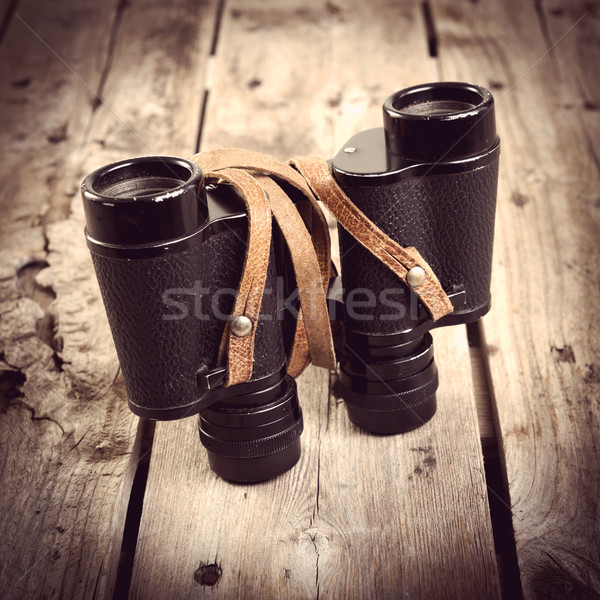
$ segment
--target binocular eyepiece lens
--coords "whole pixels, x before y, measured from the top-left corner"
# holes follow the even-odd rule
[[[156,161],[153,156],[147,159],[126,161],[100,171],[91,183],[93,191],[103,196],[107,196],[116,199],[128,199],[140,197],[156,196],[179,188],[194,175],[195,170],[179,160],[174,161],[167,158],[162,161]]]
[[[471,84],[447,82],[417,86],[400,91],[388,97],[384,104],[384,125],[387,150],[392,154],[405,159],[431,162],[439,160],[450,161],[459,160],[474,156],[488,150],[495,144],[496,137],[493,97],[488,90]]]
[[[182,180],[174,178],[155,176],[141,176],[110,183],[105,187],[95,188],[102,193],[118,199],[126,199],[134,197],[153,195],[171,191],[177,188],[182,184]]]
[[[392,109],[400,113],[424,116],[450,115],[456,113],[474,110],[486,100],[485,90],[479,90],[473,86],[462,84],[438,84],[434,86],[419,86],[398,92],[390,97]]]
[[[430,100],[432,101],[421,102],[417,102],[402,108],[402,112],[408,114],[428,116],[449,115],[448,114],[470,110],[475,107],[471,104],[465,102],[450,100]]]
[[[189,235],[201,226],[207,215],[202,170],[193,162],[178,158],[165,156],[161,157],[146,157],[122,161],[99,169],[87,177],[83,184],[82,189],[88,236],[99,244],[126,246],[157,244]]]

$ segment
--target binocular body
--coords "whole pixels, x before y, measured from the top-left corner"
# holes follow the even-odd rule
[[[228,183],[205,184],[202,170],[192,161],[171,157],[148,157],[123,161],[98,169],[84,180],[82,191],[87,224],[86,235],[126,385],[130,409],[143,418],[170,420],[200,413],[199,430],[213,470],[229,481],[258,481],[270,478],[292,467],[300,456],[301,413],[294,379],[286,374],[286,359],[293,336],[291,311],[282,309],[280,294],[294,289],[294,277],[279,230],[274,226],[265,290],[255,332],[252,374],[248,382],[226,387],[227,372],[222,359],[224,330],[245,324],[230,321],[247,249],[248,223],[243,200],[236,188]],[[384,105],[384,127],[359,133],[331,161],[331,174],[355,206],[377,227],[402,246],[414,246],[433,269],[455,310],[434,323],[413,291],[340,226],[341,280],[332,280],[332,288],[343,288],[341,303],[335,303],[335,340],[341,388],[351,421],[369,431],[394,434],[416,428],[434,415],[438,381],[429,329],[476,320],[488,311],[499,147],[494,124],[493,98],[487,90],[467,84],[440,83],[406,89],[391,96]]]
[[[487,90],[466,84],[440,83],[410,88],[394,94],[384,104],[384,127],[359,133],[348,141],[332,162],[333,175],[354,205],[392,239],[405,247],[415,247],[431,267],[454,305],[453,313],[433,322],[410,287],[404,286],[392,272],[343,228],[339,227],[340,252],[345,306],[344,333],[339,344],[341,390],[352,421],[363,428],[380,433],[395,433],[412,429],[427,421],[435,411],[435,391],[438,386],[431,336],[427,332],[434,327],[467,323],[482,317],[490,308],[490,287],[500,140],[496,136],[492,95]]]
[[[250,382],[224,388],[225,369],[218,366],[223,331],[233,307],[246,250],[247,222],[243,200],[233,186],[226,184],[205,186],[201,170],[194,162],[172,157],[150,157],[119,162],[94,172],[85,180],[82,190],[87,223],[86,236],[125,381],[130,409],[141,417],[162,420],[178,419],[201,413],[200,434],[214,469],[228,479],[249,481],[272,477],[282,464],[295,463],[300,455],[300,436],[303,425],[294,379],[285,374],[285,352],[276,294],[264,294],[255,339],[253,368]],[[272,250],[267,275],[269,289],[277,289],[275,257]]]

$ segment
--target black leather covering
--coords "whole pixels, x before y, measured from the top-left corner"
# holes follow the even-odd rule
[[[467,292],[465,305],[457,312],[462,313],[473,311],[489,302],[498,166],[496,162],[470,172],[451,175],[432,175],[410,178],[391,185],[344,187],[345,192],[361,211],[393,239],[405,247],[415,246],[435,272],[446,292],[452,291],[452,285],[462,285]],[[353,289],[367,289],[374,293],[375,301],[364,293],[353,292],[355,300],[365,300],[364,306],[354,306],[354,315],[347,315],[346,327],[356,332],[370,335],[398,333],[416,326],[424,320],[415,320],[410,316],[408,291],[398,278],[340,227],[340,245],[345,305],[350,308],[348,295]]]
[[[138,406],[155,409],[180,407],[192,403],[200,396],[196,384],[196,372],[201,365],[215,368],[226,317],[231,313],[245,255],[245,232],[231,229],[213,235],[195,248],[154,258],[132,259],[107,258],[91,253],[126,384],[129,401]],[[255,342],[253,380],[280,371],[285,361],[280,324],[276,317],[277,302],[274,261],[272,255],[266,285],[270,292],[264,296]],[[229,290],[220,295],[218,290]]]

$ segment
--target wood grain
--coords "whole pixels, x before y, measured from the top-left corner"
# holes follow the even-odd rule
[[[1,237],[0,374],[2,397],[0,427],[2,505],[0,524],[0,594],[4,598],[47,597],[113,597],[128,499],[140,452],[138,421],[126,408],[124,387],[84,238],[78,186],[84,174],[106,162],[156,148],[180,153],[194,141],[200,113],[202,68],[208,51],[216,11],[214,2],[203,3],[203,10],[191,14],[192,2],[171,2],[168,9],[156,10],[161,3],[146,1],[130,7],[124,3],[66,2],[56,4],[21,1],[0,49],[0,77],[2,86],[0,143],[5,152],[0,167]],[[166,89],[179,90],[186,82],[185,92],[165,94]],[[172,64],[165,64],[165,54],[172,58]]]
[[[600,596],[599,523],[596,514],[600,485],[597,466],[598,458],[600,369],[598,365],[600,307],[598,289],[600,194],[598,183],[599,96],[598,78],[590,75],[600,59],[598,4],[581,2],[436,2],[434,11],[444,78],[475,80],[494,88],[498,101],[498,122],[503,143],[493,286],[494,308],[484,323],[489,362],[510,496],[523,592],[526,598],[596,598]]]
[[[364,434],[349,423],[342,401],[335,395],[335,377],[312,367],[298,380],[305,421],[301,462],[276,480],[251,486],[231,485],[211,473],[204,450],[198,443],[195,419],[157,425],[132,580],[132,597],[310,598],[327,597],[362,598],[497,598],[500,592],[489,516],[466,333],[463,327],[436,333],[436,353],[440,371],[439,412],[427,426],[405,435],[385,437]],[[241,146],[272,153],[281,158],[314,151],[329,157],[353,132],[381,124],[381,102],[394,89],[436,77],[436,62],[428,56],[420,6],[412,2],[324,2],[307,0],[266,5],[259,1],[227,2],[212,72],[212,83],[200,147]]]

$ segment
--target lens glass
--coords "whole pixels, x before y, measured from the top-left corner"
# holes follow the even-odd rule
[[[158,194],[175,189],[181,185],[182,181],[179,179],[164,177],[157,177],[150,176],[128,179],[110,184],[100,191],[104,194],[116,198],[127,198],[141,196]]]
[[[400,108],[401,112],[408,114],[427,116],[442,115],[455,113],[473,109],[476,105],[470,103],[453,100],[431,100],[429,101],[419,102]]]
[[[484,99],[481,93],[476,89],[459,84],[452,85],[442,84],[418,88],[410,88],[399,93],[394,97],[391,108],[400,118],[419,119],[426,119],[430,117],[439,116],[443,117],[474,110],[481,105]]]
[[[97,177],[93,184],[93,188],[96,193],[115,199],[125,199],[156,196],[180,187],[192,176],[192,172],[181,163],[167,160],[142,160],[121,164],[116,168],[108,170]]]

